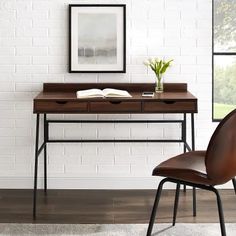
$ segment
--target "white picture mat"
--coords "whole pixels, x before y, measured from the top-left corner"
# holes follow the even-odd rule
[[[123,60],[124,36],[124,20],[123,16],[124,12],[122,7],[72,7],[71,12],[71,70],[74,71],[115,71],[123,70],[123,66],[124,62]],[[78,29],[79,13],[83,13],[106,14],[115,14],[117,18],[117,64],[78,64]]]

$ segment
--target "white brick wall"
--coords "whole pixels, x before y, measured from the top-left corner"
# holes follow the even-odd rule
[[[94,0],[93,3],[127,3],[127,74],[68,74],[67,50],[68,40],[67,36],[68,28],[68,3],[92,3],[88,0],[75,1],[63,0],[1,0],[0,5],[0,187],[26,188],[32,186],[34,151],[35,117],[32,113],[32,99],[42,88],[43,82],[154,82],[154,74],[143,65],[143,61],[151,56],[164,56],[174,59],[173,67],[168,71],[165,77],[165,82],[187,82],[190,90],[199,98],[199,113],[196,117],[196,148],[205,148],[210,137],[216,125],[211,122],[211,0]],[[150,177],[153,167],[165,159],[182,151],[181,145],[175,144],[70,144],[64,145],[50,144],[48,150],[49,180],[49,186],[53,188],[79,187],[84,188],[141,188],[156,187],[157,180]],[[75,137],[92,138],[164,138],[178,138],[180,133],[180,127],[171,125],[139,124],[82,124],[61,126],[53,125],[50,129],[50,136],[65,138]],[[120,115],[116,117],[109,115],[90,115],[64,116],[52,115],[57,118],[104,119],[114,118],[129,119],[142,118],[147,116],[137,115]],[[161,119],[166,118],[173,119],[176,115],[160,115],[149,115],[150,119],[155,118]],[[43,163],[40,159],[40,168]]]

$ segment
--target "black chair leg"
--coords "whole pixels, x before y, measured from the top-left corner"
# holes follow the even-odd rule
[[[146,236],[151,236],[152,231],[156,215],[157,208],[159,203],[160,198],[163,186],[163,184],[167,181],[169,180],[166,178],[162,180],[159,185],[157,191],[153,207],[150,220],[149,223],[148,230]]]
[[[177,183],[175,197],[174,209],[173,216],[173,220],[172,225],[175,226],[177,213],[179,200],[180,185],[180,183]]]
[[[236,181],[234,177],[232,180],[232,181],[235,193],[236,195]]]
[[[193,187],[193,216],[196,217],[196,189],[197,188]]]
[[[221,230],[221,234],[222,236],[226,236],[226,231],[225,227],[224,218],[223,209],[221,200],[218,190],[212,187],[213,189],[212,191],[216,194],[217,200],[218,209],[220,224]]]
[[[184,183],[183,188],[183,192],[186,193],[186,185]]]
[[[159,202],[162,189],[164,183],[168,181],[169,182],[175,183],[177,184],[175,200],[174,213],[173,221],[173,225],[174,225],[176,217],[178,205],[179,194],[180,188],[180,184],[183,184],[188,185],[193,187],[193,193],[194,203],[196,199],[196,188],[204,189],[210,191],[214,192],[216,194],[218,210],[220,223],[221,232],[221,236],[226,236],[226,231],[225,227],[223,209],[221,199],[218,190],[216,189],[212,186],[203,185],[185,181],[169,178],[164,178],[160,183],[158,187],[154,204],[151,217],[150,220],[148,229],[147,234],[146,236],[151,236],[151,234],[156,214],[156,210]],[[193,206],[196,207],[196,205]]]

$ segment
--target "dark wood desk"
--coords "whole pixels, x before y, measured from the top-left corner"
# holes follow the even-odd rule
[[[111,84],[44,84],[44,89],[34,100],[34,113],[97,113],[161,113],[181,113],[185,112],[189,113],[193,113],[197,112],[197,99],[191,93],[187,92],[187,84],[171,84],[167,85],[164,93],[156,93],[154,97],[142,97],[142,91],[153,91],[154,87],[153,85],[141,84],[115,84],[115,86]],[[101,98],[77,99],[76,95],[76,91],[79,90],[91,88],[106,88],[108,87],[123,89],[125,89],[129,91],[132,96],[131,98]]]
[[[36,219],[36,208],[38,165],[38,158],[41,152],[44,151],[44,187],[45,195],[47,192],[47,143],[96,142],[182,142],[184,147],[184,152],[194,150],[195,143],[194,136],[194,113],[197,113],[197,98],[187,91],[187,84],[172,84],[174,83],[164,84],[164,93],[156,93],[154,97],[142,97],[142,91],[154,91],[154,84],[77,84],[69,83],[65,84],[61,83],[44,83],[43,90],[34,100],[34,112],[37,116],[36,123],[35,163],[34,184],[33,215]],[[61,140],[49,139],[49,123],[180,123],[182,128],[181,139],[176,139],[148,140],[140,139],[130,140],[106,139],[100,140],[95,139],[83,140],[79,139],[73,140]],[[147,119],[143,120],[55,120],[47,119],[47,114],[119,114],[123,113],[132,114],[169,113],[179,113],[183,114],[183,119],[173,120],[151,120]],[[111,88],[124,89],[130,92],[132,98],[102,98],[78,99],[76,96],[76,91],[91,88]],[[44,137],[43,144],[39,147],[39,130],[40,114],[44,114]],[[192,143],[191,147],[188,145],[186,136],[187,114],[191,114],[191,135]]]

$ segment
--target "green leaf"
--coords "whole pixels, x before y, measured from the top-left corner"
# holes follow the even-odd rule
[[[151,63],[150,65],[151,69],[155,72],[156,70],[155,69],[155,65],[154,67]]]
[[[162,68],[160,73],[162,74],[165,73],[167,69],[170,65],[170,63],[174,60],[170,60],[170,61],[164,63],[164,64]]]
[[[169,63],[166,63],[162,68],[160,72],[161,74],[165,73],[167,68],[169,67]]]

